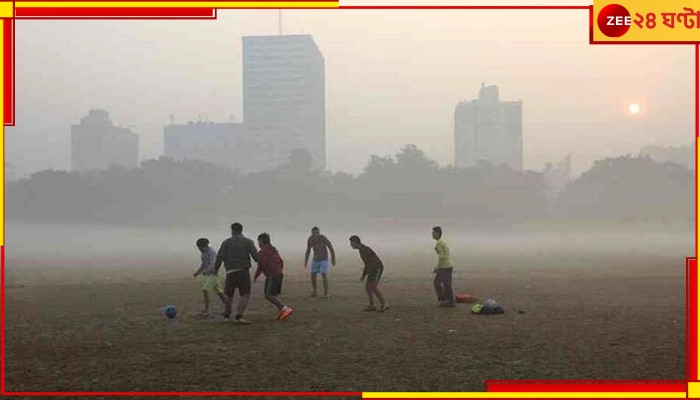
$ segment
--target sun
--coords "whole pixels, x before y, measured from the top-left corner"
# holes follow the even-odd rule
[[[635,115],[640,113],[641,111],[641,105],[637,103],[631,103],[630,105],[629,103],[628,109],[629,113]]]

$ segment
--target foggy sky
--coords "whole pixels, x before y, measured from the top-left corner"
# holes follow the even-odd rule
[[[540,169],[545,162],[556,161],[572,152],[575,173],[589,168],[594,159],[637,152],[645,145],[687,145],[693,142],[694,47],[690,46],[592,46],[588,44],[588,10],[509,11],[475,10],[283,10],[283,30],[285,34],[311,33],[326,59],[326,88],[328,168],[359,173],[371,154],[388,155],[413,142],[442,165],[453,164],[453,112],[457,101],[474,99],[482,82],[499,85],[502,100],[524,100],[524,164],[527,169]],[[217,21],[16,21],[16,91],[17,127],[6,129],[7,161],[16,165],[20,174],[48,168],[69,169],[69,125],[78,123],[91,107],[105,108],[115,123],[132,127],[140,136],[140,158],[153,158],[162,154],[163,129],[172,113],[177,124],[201,118],[219,122],[242,119],[242,35],[277,34],[277,10],[219,10]],[[641,102],[643,114],[632,118],[624,111],[630,102]],[[343,4],[367,4],[361,0]]]

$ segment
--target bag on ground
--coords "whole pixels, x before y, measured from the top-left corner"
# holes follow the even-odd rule
[[[478,303],[473,306],[471,310],[472,314],[485,315],[490,315],[501,314],[505,313],[505,309],[494,299],[487,299],[482,303]]]

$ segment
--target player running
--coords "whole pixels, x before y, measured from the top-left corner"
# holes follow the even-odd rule
[[[209,291],[214,291],[225,306],[226,302],[226,299],[223,293],[218,275],[215,270],[215,263],[217,255],[216,251],[209,245],[210,241],[206,238],[201,238],[196,241],[196,245],[201,253],[201,267],[192,275],[195,278],[202,274],[202,289],[204,305],[204,310],[198,314],[203,317],[209,317],[209,308],[210,304],[209,297]]]
[[[285,305],[280,298],[282,287],[284,262],[276,248],[271,245],[270,237],[267,233],[263,233],[258,236],[259,254],[258,267],[253,281],[257,281],[258,277],[262,274],[266,276],[264,291],[266,300],[274,305],[278,309],[279,313],[277,319],[282,320],[288,317],[293,312],[292,308]]]
[[[238,324],[250,324],[243,316],[250,298],[251,290],[251,276],[250,278],[251,258],[257,262],[259,259],[257,250],[253,241],[242,234],[243,226],[239,223],[233,223],[231,227],[232,236],[224,241],[220,247],[217,255],[215,268],[217,273],[223,262],[226,270],[226,281],[224,290],[226,297],[226,306],[224,315],[224,319],[227,323],[230,319],[234,294],[237,288],[240,297],[235,317],[234,322]]]

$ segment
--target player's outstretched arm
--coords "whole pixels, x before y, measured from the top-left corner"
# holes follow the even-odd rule
[[[336,256],[334,248],[330,240],[326,239],[327,246],[331,254],[331,262],[334,267],[336,264]]]
[[[196,277],[202,273],[205,267],[204,262],[203,260],[201,265],[196,271],[193,275],[193,277]]]
[[[307,268],[311,250],[312,248],[310,243],[308,243],[307,246],[304,259],[304,268]]]
[[[263,252],[261,251],[262,252],[258,252],[258,260],[257,262],[258,266],[254,276],[254,281],[256,281],[261,274],[263,270],[266,266],[268,261],[267,258]]]

